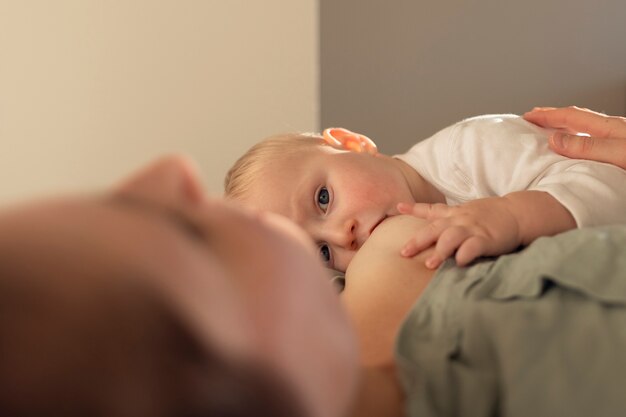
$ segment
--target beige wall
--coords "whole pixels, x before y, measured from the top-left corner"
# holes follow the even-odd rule
[[[278,131],[318,129],[319,121],[317,0],[205,0],[123,0],[109,1],[87,0],[0,0],[0,203],[37,193],[105,186],[142,162],[162,152],[178,151],[193,155],[202,167],[208,188],[221,193],[223,176],[227,168],[241,152],[261,137]]]
[[[626,115],[626,3],[622,0],[452,0],[448,1],[380,0],[320,0],[321,46],[322,126],[341,125],[361,131],[377,139],[382,150],[391,153],[403,151],[416,141],[457,120],[482,113],[523,112],[538,104],[557,106],[575,104],[614,114]]]

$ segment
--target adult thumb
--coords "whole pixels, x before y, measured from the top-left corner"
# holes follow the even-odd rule
[[[610,163],[626,169],[626,139],[598,138],[585,136],[581,136],[560,132],[554,132],[549,139],[549,146],[553,151],[569,158],[594,160],[597,161]]]

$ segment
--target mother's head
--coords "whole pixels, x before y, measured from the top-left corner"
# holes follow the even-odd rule
[[[339,416],[346,410],[355,388],[357,356],[353,333],[329,282],[319,278],[325,273],[307,239],[290,223],[274,216],[247,212],[221,201],[206,199],[190,162],[177,156],[158,161],[110,192],[91,196],[59,198],[0,210],[0,409],[22,411],[24,415],[44,415],[55,410],[62,415],[102,414],[107,415],[209,415],[227,410],[229,415],[259,415],[266,408],[268,415],[292,415],[298,407],[313,416]]]

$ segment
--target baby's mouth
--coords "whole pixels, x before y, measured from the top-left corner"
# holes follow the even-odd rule
[[[369,232],[370,237],[371,235],[374,231],[388,216],[386,215],[385,214],[382,218],[373,225]]]

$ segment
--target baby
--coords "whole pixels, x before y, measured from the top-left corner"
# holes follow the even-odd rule
[[[511,252],[541,236],[554,235],[573,228],[626,222],[626,212],[623,208],[626,197],[626,171],[607,164],[566,158],[551,152],[548,147],[549,131],[534,125],[515,115],[488,115],[463,120],[416,144],[404,155],[388,156],[378,153],[374,144],[362,135],[342,129],[327,129],[322,136],[311,134],[290,134],[271,137],[255,145],[235,163],[226,176],[225,195],[257,209],[271,211],[289,217],[305,229],[317,243],[321,257],[329,267],[344,271],[355,253],[384,219],[402,213],[424,218],[429,221],[403,246],[402,255],[410,258],[433,244],[436,248],[425,261],[427,267],[436,269],[447,257],[454,256],[458,265],[465,265],[480,256],[493,256]]]

